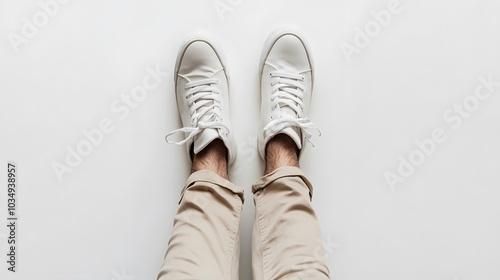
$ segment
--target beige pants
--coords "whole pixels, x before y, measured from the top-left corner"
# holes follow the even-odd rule
[[[182,192],[179,209],[174,222],[173,231],[166,254],[164,264],[158,276],[158,280],[168,280],[198,279],[209,280],[238,279],[239,253],[239,231],[240,215],[244,200],[243,189],[209,171],[204,170],[191,174]],[[253,259],[253,278],[258,280],[279,279],[329,279],[329,272],[325,263],[318,222],[310,202],[312,195],[312,186],[300,169],[295,167],[283,167],[259,179],[252,187],[255,206],[255,218],[252,243]]]

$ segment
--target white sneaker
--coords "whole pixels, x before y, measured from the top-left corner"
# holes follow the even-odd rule
[[[313,88],[313,63],[308,46],[304,39],[291,32],[276,32],[268,38],[263,50],[261,58],[261,126],[258,137],[258,147],[261,157],[265,158],[266,145],[271,138],[280,133],[288,135],[295,143],[301,152],[307,139],[314,146],[310,140],[312,136],[311,129],[319,131],[307,117]]]
[[[178,110],[184,127],[170,132],[165,138],[168,143],[185,144],[190,158],[190,148],[196,154],[202,150],[211,142],[216,139],[221,139],[228,150],[228,162],[232,163],[236,156],[236,144],[231,129],[229,116],[229,77],[226,73],[227,69],[220,50],[215,48],[213,44],[203,39],[193,39],[180,48],[176,63],[174,80]],[[184,133],[184,139],[177,141],[172,140],[171,137],[180,133]]]

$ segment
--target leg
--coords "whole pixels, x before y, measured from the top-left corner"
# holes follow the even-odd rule
[[[254,279],[260,280],[279,279],[329,279],[329,272],[325,263],[318,221],[310,203],[313,191],[311,184],[299,167],[299,156],[302,152],[304,145],[312,136],[310,130],[316,128],[307,117],[312,92],[313,78],[313,66],[306,42],[294,33],[286,32],[270,37],[263,52],[261,64],[261,129],[258,139],[259,152],[266,162],[265,175],[252,186],[256,211],[253,232],[253,263]]]
[[[167,142],[186,145],[192,164],[192,171],[183,190],[178,211],[174,221],[173,231],[166,254],[164,264],[158,276],[158,280],[201,279],[238,279],[239,249],[239,227],[240,215],[243,203],[243,190],[228,181],[227,165],[235,160],[236,147],[229,121],[229,99],[228,82],[221,52],[215,49],[211,43],[201,39],[197,39],[188,43],[180,50],[175,69],[175,79],[176,99],[183,127],[168,134],[166,138]],[[184,134],[185,138],[176,142],[170,138],[177,134]]]
[[[189,178],[184,189],[178,212],[175,218],[173,230],[166,254],[164,264],[158,276],[158,280],[175,279],[238,279],[239,251],[239,236],[238,231],[241,211],[243,203],[243,190],[228,181],[226,162],[226,149],[220,140],[215,140],[202,151],[194,156],[192,168],[193,172]]]
[[[289,137],[279,133],[267,144],[266,159],[266,175],[254,184],[252,188],[256,211],[253,232],[253,261],[254,279],[329,279],[329,272],[324,259],[324,252],[322,246],[319,225],[314,211],[311,206],[310,200],[312,196],[312,186],[298,166],[298,161],[295,144]]]

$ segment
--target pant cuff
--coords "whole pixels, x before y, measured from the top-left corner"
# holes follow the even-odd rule
[[[188,178],[184,187],[181,192],[181,196],[178,203],[180,204],[187,189],[193,185],[198,182],[202,182],[210,184],[213,184],[226,189],[230,191],[236,195],[240,198],[242,203],[244,203],[244,189],[235,185],[226,179],[223,178],[217,174],[209,170],[200,170],[191,174]]]
[[[289,177],[300,177],[309,191],[310,200],[312,200],[313,193],[313,189],[312,185],[303,172],[300,168],[291,166],[284,166],[286,167],[281,167],[266,175],[262,177],[258,180],[252,185],[252,194],[266,187],[271,184],[275,181],[282,178]]]

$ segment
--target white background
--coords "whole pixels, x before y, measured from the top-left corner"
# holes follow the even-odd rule
[[[232,1],[232,9],[219,15],[213,6],[228,0],[141,1],[121,0],[90,1],[74,0],[60,7],[56,14],[16,51],[9,39],[14,33],[22,37],[23,16],[33,23],[33,16],[43,10],[37,1],[2,1],[0,5],[0,216],[0,279],[97,280],[154,279],[162,263],[181,189],[189,169],[184,148],[164,143],[165,134],[180,126],[173,89],[173,68],[179,45],[192,34],[205,33],[218,40],[228,59],[231,82],[234,132],[239,146],[239,158],[230,172],[234,182],[244,187],[246,200],[241,225],[241,279],[251,279],[250,240],[254,209],[249,186],[263,173],[263,163],[256,150],[259,108],[258,67],[261,48],[267,36],[277,27],[290,26],[303,30],[311,45],[316,67],[316,82],[311,118],[322,130],[324,136],[314,139],[317,149],[307,149],[301,164],[315,186],[314,206],[320,221],[332,278],[342,280],[500,280],[500,87],[488,98],[480,102],[458,128],[443,118],[443,114],[468,97],[472,98],[481,76],[500,81],[500,2],[495,0],[448,1],[442,0],[400,0],[399,6],[402,10],[348,61],[339,46],[343,43],[354,45],[357,28],[364,30],[374,19],[370,12],[386,9],[390,0],[312,1]],[[7,271],[6,184],[6,164],[8,160],[18,162],[18,265],[16,274]],[[85,138],[81,131],[95,129],[105,117],[112,121],[115,129],[59,182],[52,166],[54,162],[65,164],[66,145],[73,149]],[[442,129],[447,137],[413,172],[391,190],[384,176],[387,171],[398,175],[399,156],[406,158],[417,148],[414,140],[428,138],[436,127]],[[168,75],[124,119],[110,109],[111,104],[140,84],[148,67],[158,67]]]

